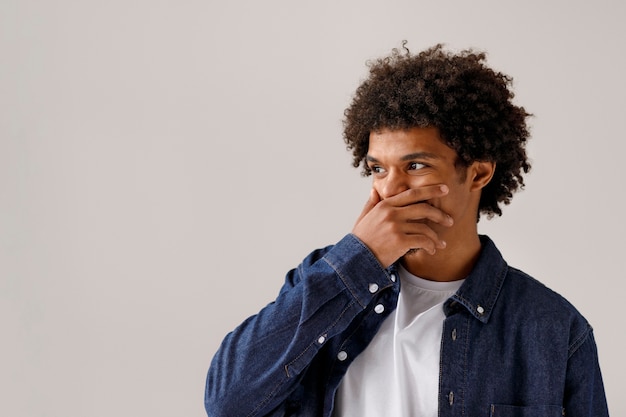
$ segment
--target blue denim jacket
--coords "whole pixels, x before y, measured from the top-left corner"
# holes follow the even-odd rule
[[[336,388],[351,362],[370,342],[384,320],[395,307],[398,299],[399,285],[394,266],[384,269],[365,245],[353,235],[348,235],[335,245],[313,252],[295,269],[290,271],[276,300],[245,321],[226,337],[211,363],[206,383],[205,406],[209,417],[284,416],[331,416]],[[563,298],[524,273],[508,266],[491,240],[481,235],[482,252],[473,270],[456,294],[445,302],[439,385],[439,416],[492,416],[513,417],[542,416],[595,417],[608,415],[607,407],[592,329],[583,317]]]

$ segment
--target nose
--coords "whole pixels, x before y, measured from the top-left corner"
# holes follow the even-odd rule
[[[383,181],[382,187],[379,191],[379,195],[380,195],[382,199],[388,198],[398,194],[410,188],[403,174],[395,171],[390,171]]]

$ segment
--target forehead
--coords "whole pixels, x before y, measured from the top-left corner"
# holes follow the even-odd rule
[[[423,157],[433,159],[440,159],[456,161],[457,157],[456,151],[447,145],[442,139],[438,129],[434,127],[421,128],[417,127],[416,128],[397,130],[384,129],[379,131],[370,132],[367,158],[379,160],[380,158],[397,159],[401,159],[408,155],[419,154]]]

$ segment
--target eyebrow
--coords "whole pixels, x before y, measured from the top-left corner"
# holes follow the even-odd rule
[[[417,159],[439,159],[440,157],[435,154],[427,152],[418,152],[405,155],[400,158],[401,161],[409,161]],[[380,161],[368,154],[366,157],[366,161],[370,162],[379,163]]]

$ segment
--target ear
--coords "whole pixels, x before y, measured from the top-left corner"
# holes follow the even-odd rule
[[[473,191],[480,190],[486,186],[491,180],[495,172],[496,165],[495,162],[483,161],[476,161],[472,163],[469,169],[469,176],[471,180],[471,190]]]

